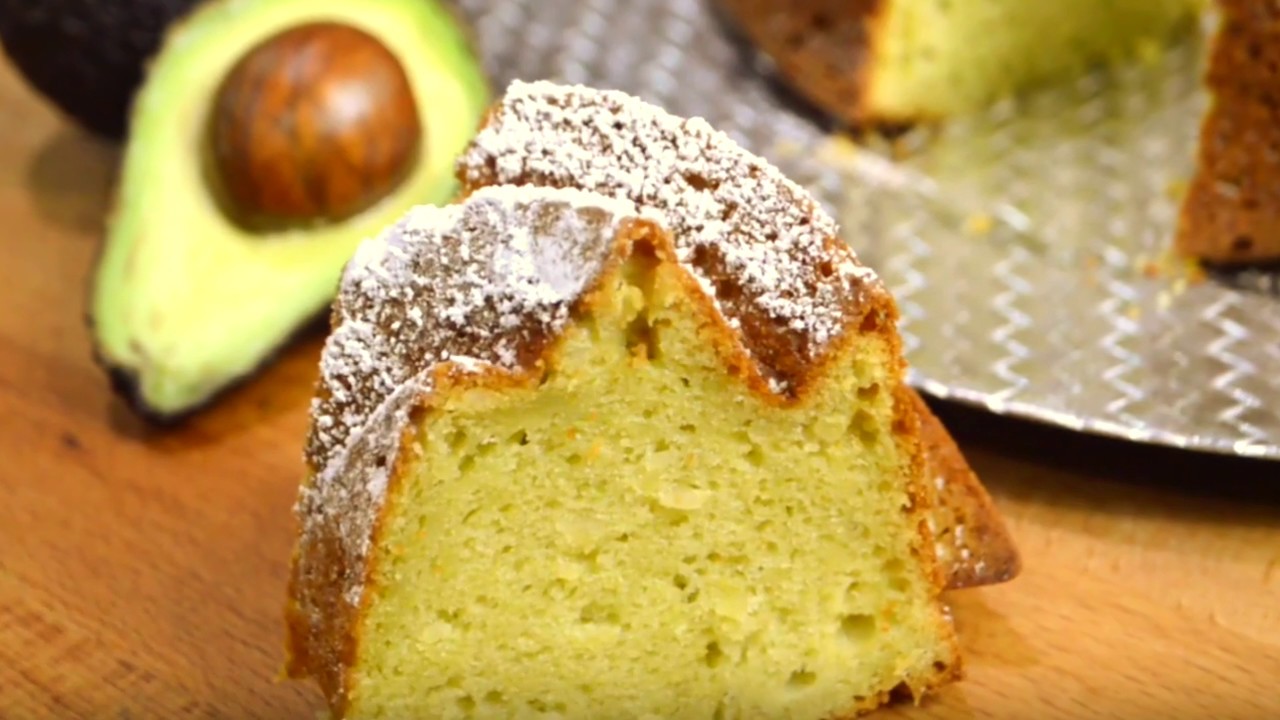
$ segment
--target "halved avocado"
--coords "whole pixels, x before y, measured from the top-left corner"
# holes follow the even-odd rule
[[[135,99],[113,213],[92,287],[90,312],[98,359],[136,410],[156,421],[175,420],[207,404],[227,388],[253,373],[300,329],[328,309],[342,269],[362,239],[377,233],[412,205],[446,203],[456,191],[452,163],[476,131],[492,89],[469,45],[469,34],[452,9],[429,0],[209,0],[171,29]],[[374,37],[398,59],[414,95],[422,134],[413,166],[394,188],[373,205],[344,220],[252,230],[228,212],[207,165],[210,118],[222,80],[248,52],[274,36],[307,23],[338,23]]]

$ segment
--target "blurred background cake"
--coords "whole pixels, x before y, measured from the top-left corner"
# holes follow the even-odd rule
[[[1175,242],[1180,253],[1215,264],[1242,264],[1280,260],[1280,101],[1280,27],[1274,2],[1191,0],[1079,0],[954,2],[950,0],[893,0],[850,2],[831,0],[715,0],[744,36],[774,62],[778,76],[827,114],[853,127],[879,129],[946,120],[981,110],[1002,99],[1051,83],[1067,82],[1101,64],[1141,62],[1197,32],[1204,31],[1208,70],[1204,78],[1212,101],[1202,123],[1195,168],[1183,201]]]

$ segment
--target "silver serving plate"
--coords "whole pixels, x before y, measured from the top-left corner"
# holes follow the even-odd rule
[[[1201,49],[1197,40],[1118,70],[1100,72],[930,131],[920,130],[885,145],[854,148],[793,102],[703,0],[460,0],[496,88],[513,79],[545,79],[625,90],[683,116],[700,116],[807,185],[842,222],[846,239],[885,279],[899,300],[912,383],[926,393],[1085,432],[1203,451],[1280,460],[1280,273],[1255,271],[1198,279],[1185,264],[1171,259],[1170,242],[1178,211],[1178,189],[1189,179],[1204,97],[1199,87]]]

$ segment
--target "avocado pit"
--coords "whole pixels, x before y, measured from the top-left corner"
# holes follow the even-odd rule
[[[215,181],[232,216],[246,225],[302,224],[345,220],[371,207],[394,190],[413,168],[418,158],[422,127],[409,79],[398,59],[376,38],[357,28],[333,22],[315,22],[288,29],[257,44],[234,65],[216,92],[209,124],[211,161]]]

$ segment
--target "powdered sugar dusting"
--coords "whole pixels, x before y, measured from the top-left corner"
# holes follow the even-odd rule
[[[476,191],[464,204],[415,208],[380,237],[363,244],[345,270],[337,304],[338,317],[321,362],[323,394],[313,403],[317,429],[309,449],[312,460],[325,461],[344,445],[343,439],[397,388],[432,364],[459,354],[514,369],[526,335],[548,332],[565,319],[568,307],[602,265],[616,221],[639,214],[633,204],[579,191],[497,186]]]
[[[792,374],[819,356],[871,293],[883,293],[880,281],[837,236],[836,224],[805,191],[760,157],[753,156],[700,118],[682,119],[624,93],[551,83],[517,81],[510,85],[499,108],[459,162],[460,177],[470,186],[510,183],[581,187],[661,211],[668,219],[681,262],[687,265],[733,325],[752,317],[743,341],[784,389]],[[781,346],[795,350],[791,358],[763,351],[783,336]]]
[[[640,215],[633,203],[572,189],[494,186],[478,190],[462,203],[441,207],[416,207],[379,237],[363,243],[343,273],[334,325],[322,355],[320,391],[312,404],[313,422],[307,450],[316,477],[300,493],[297,511],[303,522],[303,533],[332,538],[343,544],[348,568],[361,568],[413,403],[431,389],[431,369],[448,360],[465,372],[494,367],[518,371],[543,342],[563,329],[571,305],[604,267],[620,222]],[[350,573],[342,593],[353,605],[361,597],[360,572]]]

